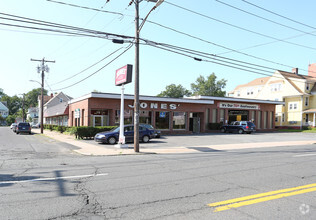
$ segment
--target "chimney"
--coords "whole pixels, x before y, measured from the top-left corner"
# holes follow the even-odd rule
[[[315,77],[316,79],[316,63],[312,64],[309,64],[308,69],[308,76]]]
[[[298,75],[298,68],[293,68],[292,70],[292,74],[293,73],[297,75]]]
[[[54,96],[52,92],[51,94],[51,98],[55,97]]]

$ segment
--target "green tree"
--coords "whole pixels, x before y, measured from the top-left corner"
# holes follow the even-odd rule
[[[2,88],[0,88],[0,98],[6,94],[4,93]]]
[[[193,93],[193,95],[214,96],[219,97],[224,97],[226,93],[227,92],[222,90],[225,88],[227,80],[222,79],[218,81],[216,81],[217,76],[213,73],[206,78],[200,75],[197,79],[196,82],[191,84],[191,88]]]
[[[34,89],[25,94],[25,109],[27,109],[32,106],[32,107],[36,107],[38,104],[38,96],[42,95],[41,94],[41,88],[36,88],[38,89]],[[44,89],[43,92],[44,95],[47,95],[48,91]]]
[[[9,110],[9,115],[13,115],[17,113],[22,107],[22,98],[21,98],[17,96],[16,95],[11,97],[7,95],[5,95],[1,97],[1,101],[5,101],[7,102],[7,106]]]
[[[8,125],[9,125],[15,122],[15,120],[16,116],[14,115],[9,115],[6,119]]]
[[[165,97],[180,98],[184,96],[190,96],[191,94],[191,92],[190,91],[186,89],[181,85],[169,84],[171,85],[169,85],[165,87],[165,91],[162,91],[161,93],[156,96],[161,97]]]

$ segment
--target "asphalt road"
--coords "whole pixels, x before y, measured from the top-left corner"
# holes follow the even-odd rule
[[[226,151],[200,152],[201,153],[162,155],[158,154],[118,156],[82,156],[72,152],[73,146],[62,143],[40,135],[16,135],[8,128],[0,128],[0,213],[1,219],[316,219],[316,145],[279,147]],[[240,136],[228,134],[225,138],[240,138]],[[200,142],[196,137],[195,143]],[[209,138],[209,142],[215,141]]]

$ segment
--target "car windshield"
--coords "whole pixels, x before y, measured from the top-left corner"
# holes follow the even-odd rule
[[[146,124],[142,125],[148,129],[154,129],[154,127],[152,125],[148,124]]]
[[[120,128],[121,127],[117,127],[115,128],[114,128],[110,131],[113,132],[119,132]]]

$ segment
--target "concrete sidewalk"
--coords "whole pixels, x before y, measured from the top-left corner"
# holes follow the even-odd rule
[[[186,153],[209,152],[231,150],[237,149],[258,148],[288,146],[306,145],[315,144],[316,140],[285,141],[275,142],[269,142],[230,144],[203,145],[192,146],[188,147],[179,146],[171,147],[140,147],[140,152],[138,153],[134,152],[133,145],[132,143],[128,145],[130,148],[117,148],[113,145],[103,144],[96,144],[93,140],[89,141],[85,140],[77,140],[74,136],[62,134],[54,131],[44,130],[44,136],[78,147],[80,149],[74,150],[74,151],[80,154],[85,155],[93,155],[97,156],[106,155],[122,155],[145,154],[163,154]],[[31,131],[35,134],[40,135],[40,129],[34,129]]]

